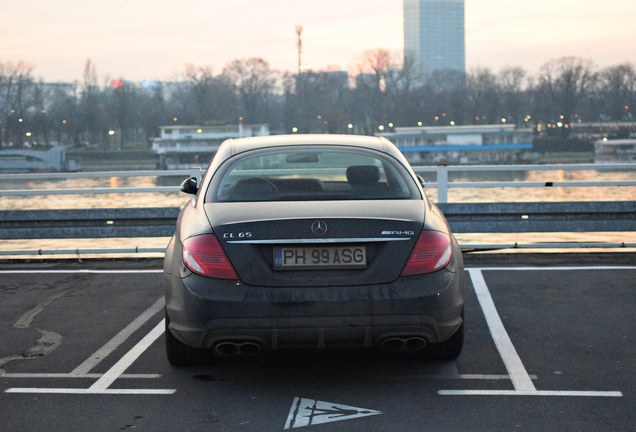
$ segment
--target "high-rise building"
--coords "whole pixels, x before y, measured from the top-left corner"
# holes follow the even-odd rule
[[[415,64],[416,69],[423,78],[437,70],[453,70],[465,73],[465,21],[464,16],[465,0],[404,0],[403,4],[404,14],[404,45],[405,57],[410,58]]]

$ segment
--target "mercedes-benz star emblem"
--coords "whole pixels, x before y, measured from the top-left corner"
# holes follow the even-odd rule
[[[317,236],[321,236],[326,234],[328,229],[326,222],[325,222],[321,220],[317,220],[312,223],[311,228],[312,232]]]

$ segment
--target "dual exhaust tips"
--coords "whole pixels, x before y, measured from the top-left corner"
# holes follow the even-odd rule
[[[413,336],[411,337],[392,337],[384,339],[381,344],[382,348],[383,348],[389,351],[398,352],[413,352],[418,351],[423,349],[427,346],[427,342],[426,338]]]
[[[216,353],[225,356],[251,356],[258,355],[262,350],[261,345],[255,342],[249,341],[224,341],[216,344],[214,348]]]
[[[223,356],[254,356],[261,353],[262,347],[259,343],[251,341],[222,341],[213,346],[216,353]],[[427,340],[422,337],[412,336],[410,337],[391,337],[384,339],[381,343],[382,348],[394,352],[414,352],[424,349],[427,345]]]

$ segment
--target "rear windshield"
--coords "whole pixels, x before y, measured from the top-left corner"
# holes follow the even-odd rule
[[[206,197],[206,202],[294,201],[313,200],[375,200],[420,198],[413,181],[407,170],[396,161],[378,152],[362,149],[306,147],[288,147],[284,149],[269,149],[257,150],[240,155],[226,162],[216,174]]]

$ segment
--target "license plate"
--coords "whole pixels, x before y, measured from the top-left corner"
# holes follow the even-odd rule
[[[340,246],[336,247],[326,246],[319,246],[315,247],[294,247],[274,248],[274,270],[295,270],[344,269],[363,269],[367,267],[366,247],[362,246]]]

